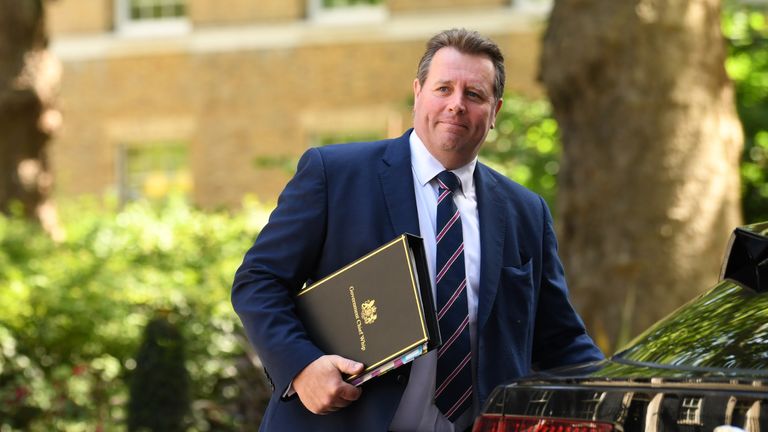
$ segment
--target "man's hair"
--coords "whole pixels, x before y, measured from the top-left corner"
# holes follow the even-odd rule
[[[475,31],[463,29],[450,29],[438,33],[427,42],[426,49],[418,65],[417,76],[420,85],[423,86],[426,80],[433,57],[438,50],[448,47],[454,48],[463,54],[485,56],[492,62],[495,72],[495,76],[493,88],[494,97],[498,100],[502,99],[505,82],[504,58],[497,44],[488,38]]]

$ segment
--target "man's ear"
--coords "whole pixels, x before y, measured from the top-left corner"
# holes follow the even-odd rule
[[[419,78],[415,78],[413,82],[413,83],[414,105],[420,94],[422,89],[418,79]]]
[[[495,126],[495,122],[497,117],[497,115],[501,108],[503,103],[503,99],[499,99],[495,104],[493,116],[491,120],[490,130],[491,128],[492,130]]]

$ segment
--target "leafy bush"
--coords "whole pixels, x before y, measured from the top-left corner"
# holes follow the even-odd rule
[[[745,145],[741,166],[743,206],[745,221],[749,223],[768,220],[768,124],[766,120],[768,116],[768,10],[766,6],[753,5],[732,1],[727,1],[723,16],[723,31],[728,41],[729,54],[726,64],[726,70],[735,84],[737,108],[745,136]]]
[[[193,410],[185,422],[196,430],[237,430],[258,424],[267,386],[255,368],[258,364],[230,304],[229,295],[233,273],[267,217],[267,210],[248,202],[244,210],[233,215],[222,212],[207,214],[193,209],[176,199],[158,208],[146,203],[133,204],[121,211],[99,210],[97,204],[66,205],[61,212],[68,238],[56,244],[34,226],[18,218],[0,218],[0,342],[0,431],[20,429],[37,431],[125,430],[128,384],[136,365],[136,355],[144,326],[160,312],[179,325],[183,334]]]
[[[560,144],[557,124],[552,116],[550,104],[545,99],[533,99],[513,94],[506,94],[496,122],[496,128],[490,131],[480,153],[481,160],[511,179],[542,195],[553,210],[555,203],[557,181],[556,177],[559,170]]]

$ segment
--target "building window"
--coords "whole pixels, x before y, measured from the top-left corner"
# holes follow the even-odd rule
[[[379,5],[383,3],[383,0],[322,0],[322,4],[324,8],[329,8],[350,7],[368,5]]]
[[[188,199],[192,191],[192,176],[189,166],[187,146],[183,143],[175,142],[154,142],[146,143],[125,144],[119,147],[118,164],[120,201],[124,203],[141,199],[162,200],[172,196],[178,196]]]
[[[553,5],[553,0],[512,0],[512,6],[513,8],[522,12],[526,12],[536,14],[547,14],[551,9]]]
[[[133,36],[155,36],[179,34],[189,31],[190,27],[187,17],[187,0],[116,0],[115,14],[117,31],[122,35]]]
[[[308,0],[308,6],[309,18],[314,22],[334,24],[355,24],[382,21],[387,18],[387,11],[383,0]]]
[[[129,19],[133,21],[164,20],[182,18],[186,16],[186,8],[184,0],[128,0],[129,14]]]
[[[693,398],[683,398],[680,408],[678,419],[678,424],[683,425],[702,425],[701,418],[702,398],[695,397]]]

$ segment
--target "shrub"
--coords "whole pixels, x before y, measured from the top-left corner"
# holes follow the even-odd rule
[[[62,206],[61,213],[67,236],[63,242],[55,243],[33,225],[19,219],[0,217],[0,362],[0,430],[125,430],[129,380],[137,366],[136,356],[143,327],[161,310],[181,325],[180,331],[187,343],[185,352],[193,410],[186,420],[196,430],[235,430],[256,428],[245,421],[256,422],[266,394],[253,395],[253,389],[266,389],[262,374],[252,372],[259,366],[230,304],[229,295],[233,273],[267,217],[267,209],[248,201],[243,211],[233,214],[223,212],[203,213],[176,199],[160,206],[137,202],[120,211],[82,202]]]
[[[727,40],[729,53],[726,63],[726,69],[735,86],[737,111],[743,127],[745,142],[741,163],[742,200],[745,222],[750,223],[768,220],[768,125],[765,120],[768,116],[768,27],[768,7],[764,4],[729,1],[724,2],[723,24],[723,32]]]
[[[556,122],[552,116],[550,104],[545,99],[532,99],[513,94],[507,94],[496,121],[496,128],[490,131],[479,155],[481,160],[511,179],[542,195],[554,212],[560,153],[559,130]]]

